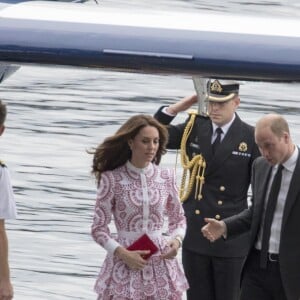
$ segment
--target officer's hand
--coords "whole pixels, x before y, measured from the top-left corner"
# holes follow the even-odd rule
[[[191,96],[188,96],[184,98],[178,102],[169,106],[167,109],[167,110],[170,114],[174,114],[174,115],[178,113],[186,110],[190,108],[193,104],[197,103],[198,99],[196,94],[195,94]]]

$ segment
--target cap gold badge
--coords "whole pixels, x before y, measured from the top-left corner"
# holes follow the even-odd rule
[[[245,142],[241,142],[239,146],[239,151],[244,152],[246,152],[248,148],[247,144]]]
[[[223,89],[219,81],[217,80],[216,80],[211,84],[210,91],[213,92],[221,93]]]

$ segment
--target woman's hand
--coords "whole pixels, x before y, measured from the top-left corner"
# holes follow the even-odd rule
[[[172,259],[176,257],[179,249],[181,246],[181,244],[178,239],[175,238],[170,241],[169,240],[168,247],[168,251],[160,256],[162,257],[160,258],[165,259]]]
[[[149,254],[151,250],[142,250],[130,251],[122,247],[117,247],[115,251],[115,255],[119,257],[130,269],[134,269],[139,270],[143,269],[146,264],[147,264],[147,260],[144,259],[143,256]]]

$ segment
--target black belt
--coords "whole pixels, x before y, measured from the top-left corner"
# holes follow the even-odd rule
[[[268,253],[267,257],[268,259],[268,261],[273,262],[278,262],[279,260],[279,255],[274,253]]]
[[[267,256],[268,262],[272,262],[272,263],[280,261],[279,260],[279,254],[272,253],[268,253]],[[255,248],[253,248],[253,252],[260,257],[260,253],[261,251]]]

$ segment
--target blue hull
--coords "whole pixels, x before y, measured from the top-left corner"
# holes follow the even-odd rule
[[[9,63],[75,66],[147,73],[195,75],[206,77],[213,77],[244,80],[256,80],[282,82],[300,81],[300,36],[267,35],[252,33],[224,32],[180,29],[174,28],[161,28],[138,26],[130,26],[114,24],[93,24],[81,22],[38,20],[0,17],[0,61]]]

